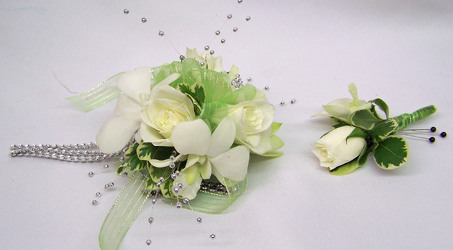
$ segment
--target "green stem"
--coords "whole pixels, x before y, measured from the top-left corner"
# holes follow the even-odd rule
[[[405,113],[395,117],[391,118],[392,119],[398,122],[398,130],[404,129],[411,125],[411,124],[415,122],[423,119],[435,113],[437,110],[436,106],[432,105],[419,109],[412,113]]]

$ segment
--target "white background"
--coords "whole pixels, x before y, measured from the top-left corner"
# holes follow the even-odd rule
[[[244,0],[240,6],[235,0],[171,1],[120,0],[74,1],[2,0],[0,4],[0,112],[1,116],[0,159],[0,249],[98,249],[97,236],[105,216],[127,180],[110,172],[87,177],[88,171],[103,172],[103,164],[80,164],[29,158],[9,158],[8,153],[10,144],[45,144],[79,143],[93,141],[100,126],[113,115],[114,102],[87,113],[79,112],[63,99],[71,95],[63,86],[80,93],[119,72],[142,66],[156,66],[179,59],[171,44],[182,54],[187,46],[201,49],[208,43],[223,58],[225,70],[236,63],[244,79],[250,76],[257,88],[271,87],[266,93],[276,109],[275,120],[284,124],[278,133],[285,142],[284,156],[271,160],[255,159],[250,162],[248,190],[224,213],[219,215],[201,215],[204,221],[200,226],[195,221],[199,214],[158,203],[152,212],[155,222],[151,228],[146,221],[151,214],[151,202],[147,203],[121,245],[122,249],[178,248],[187,249],[384,249],[453,249],[453,145],[450,138],[440,139],[434,144],[409,138],[410,154],[409,163],[394,171],[382,171],[371,160],[358,171],[343,177],[331,176],[311,153],[312,143],[330,128],[328,119],[310,117],[333,99],[348,97],[347,87],[350,82],[356,82],[360,98],[368,100],[380,97],[387,101],[394,116],[433,104],[440,110],[431,117],[414,125],[416,129],[436,126],[442,131],[452,132],[453,30],[453,2],[412,0],[328,1],[272,1]],[[221,27],[230,12],[234,17],[224,24],[219,37],[214,37],[214,31]],[[97,191],[104,193],[97,206],[90,205]],[[104,192],[103,185],[114,180],[116,190]],[[150,247],[144,243],[149,237],[153,242]],[[159,30],[166,32],[164,38],[157,35]],[[208,239],[211,233],[217,234],[215,240]],[[240,28],[237,33],[232,32],[233,26]],[[220,38],[226,38],[226,44],[219,43]],[[149,22],[140,23],[143,16]],[[125,7],[131,12],[123,15]]]

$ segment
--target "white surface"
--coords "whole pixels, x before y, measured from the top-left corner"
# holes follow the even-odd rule
[[[102,164],[78,164],[28,158],[9,158],[9,144],[78,143],[92,141],[103,122],[113,115],[114,102],[85,114],[74,109],[63,98],[71,95],[60,83],[77,92],[83,92],[116,73],[145,65],[156,66],[179,59],[167,39],[182,53],[186,46],[200,48],[209,43],[223,58],[225,69],[234,63],[239,66],[243,78],[250,76],[259,89],[269,86],[268,97],[276,107],[275,120],[285,123],[278,134],[286,143],[283,157],[271,160],[255,160],[250,163],[248,188],[235,204],[222,215],[201,215],[205,221],[199,226],[195,220],[199,215],[160,203],[152,212],[156,222],[150,230],[146,221],[151,211],[149,202],[123,241],[121,249],[150,249],[144,242],[151,237],[153,248],[214,249],[444,249],[453,248],[453,169],[453,145],[450,138],[433,143],[409,139],[411,154],[407,165],[390,173],[380,170],[371,159],[366,166],[348,176],[338,177],[329,174],[311,153],[311,144],[330,127],[326,120],[310,118],[326,103],[334,99],[348,96],[347,87],[350,82],[356,82],[361,99],[383,98],[390,106],[393,116],[435,103],[440,111],[413,127],[426,128],[435,125],[442,131],[452,132],[453,1],[378,1],[270,1],[246,0],[239,6],[234,0],[174,1],[69,1],[3,0],[0,4],[0,82],[1,86],[0,189],[0,249],[98,249],[97,236],[104,218],[126,180],[109,173],[87,178],[88,171],[102,171]],[[215,30],[222,26],[229,12],[235,17],[224,26],[221,37],[210,42]],[[89,204],[98,190],[104,193],[96,207]],[[103,185],[115,180],[116,191],[104,192]],[[156,34],[159,30],[166,31],[164,39]],[[240,29],[236,34],[230,31],[235,25]],[[131,10],[129,16],[122,13],[124,8]],[[243,20],[248,14],[252,17],[250,23]],[[208,239],[211,233],[218,235],[215,240]],[[149,19],[144,25],[140,21],[142,16]],[[226,44],[220,45],[219,38],[226,38]],[[279,106],[283,99],[287,104]],[[288,104],[294,98],[295,104]]]

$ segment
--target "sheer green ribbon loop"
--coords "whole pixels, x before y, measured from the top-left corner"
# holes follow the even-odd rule
[[[122,241],[122,240],[136,218],[150,194],[146,188],[146,182],[142,175],[135,175],[130,177],[128,184],[124,188],[113,205],[105,219],[99,235],[99,245],[101,249],[117,249]]]
[[[65,98],[67,100],[74,106],[83,112],[87,112],[103,105],[115,99],[122,92],[116,86],[116,80],[125,72],[121,72],[101,83],[95,87],[89,90],[77,95]]]
[[[228,188],[228,194],[223,194],[213,191],[215,192],[200,190],[197,194],[196,198],[192,200],[187,204],[182,204],[184,208],[191,209],[198,212],[207,213],[219,213],[225,210],[245,191],[247,184],[247,178],[240,182],[235,185]],[[165,202],[171,205],[176,205],[177,200],[167,198],[163,198],[164,202]]]

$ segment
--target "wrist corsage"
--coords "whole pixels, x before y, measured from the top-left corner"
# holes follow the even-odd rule
[[[149,197],[154,205],[159,197],[178,208],[186,207],[195,211],[210,213],[218,213],[228,208],[245,189],[250,153],[267,157],[277,157],[281,155],[277,150],[284,145],[282,140],[275,134],[282,124],[273,122],[274,108],[263,93],[250,84],[243,84],[237,66],[232,66],[229,72],[223,71],[221,57],[215,57],[208,53],[199,53],[194,49],[187,49],[186,57],[180,56],[181,60],[157,67],[143,67],[116,75],[87,92],[68,98],[73,105],[84,111],[91,110],[117,98],[115,115],[102,126],[96,137],[96,143],[54,146],[48,145],[12,145],[11,156],[34,156],[76,162],[93,162],[113,158],[118,162],[117,173],[129,176],[129,181],[117,199],[103,223],[99,236],[99,244],[102,249],[116,249]],[[106,184],[106,189],[114,184]],[[93,206],[98,203],[93,199]],[[154,222],[151,216],[149,223]],[[201,217],[196,220],[201,223]]]
[[[338,175],[344,175],[352,172],[367,162],[368,156],[374,153],[374,161],[381,168],[387,170],[398,168],[406,163],[409,155],[409,149],[406,140],[402,137],[396,135],[396,133],[421,138],[414,133],[419,133],[428,132],[433,133],[437,131],[435,127],[425,130],[407,129],[409,125],[417,121],[425,118],[436,112],[436,107],[432,105],[422,108],[410,114],[406,113],[392,118],[389,117],[389,107],[382,99],[378,98],[367,102],[358,98],[357,91],[355,84],[351,83],[348,88],[353,98],[344,98],[335,100],[328,104],[323,106],[324,111],[315,115],[329,116],[334,121],[333,130],[322,136],[318,141],[314,143],[313,153],[319,158],[321,166],[329,168],[331,174]],[[378,113],[376,108],[380,109],[384,114],[386,118],[382,118]],[[431,143],[435,141],[434,135],[427,138]],[[446,138],[446,133],[442,132],[438,136]]]

